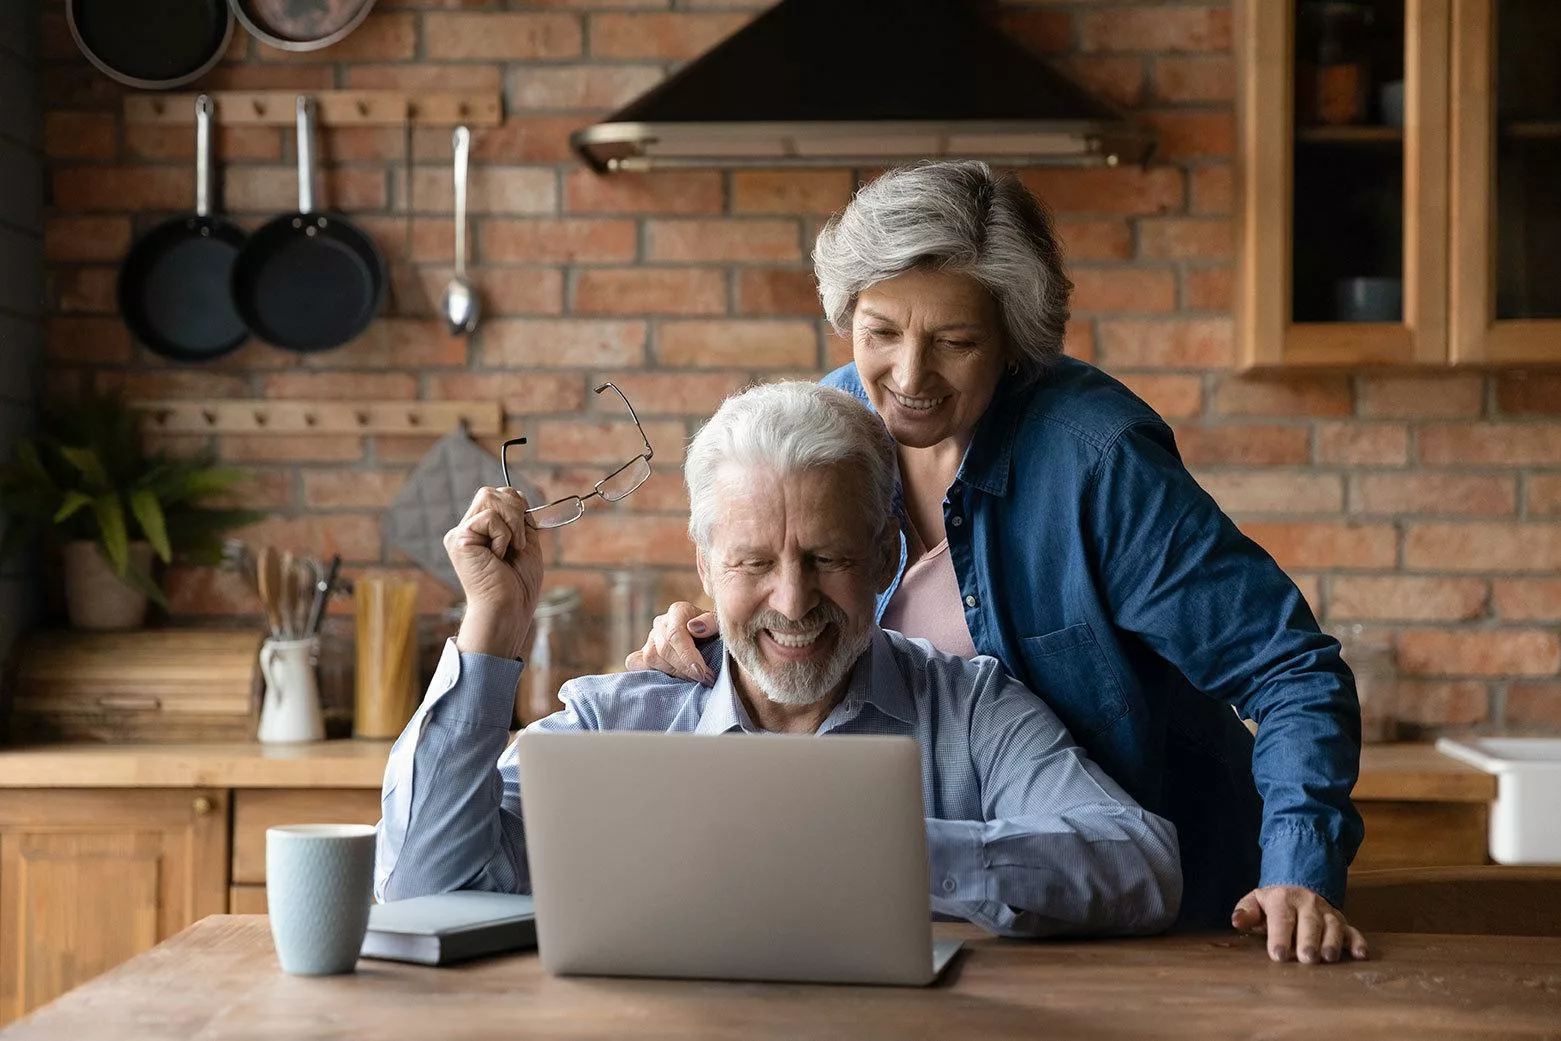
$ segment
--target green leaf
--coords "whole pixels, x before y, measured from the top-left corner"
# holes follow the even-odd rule
[[[141,593],[157,604],[165,609],[169,606],[165,594],[150,574],[142,569],[133,562],[129,562],[126,571],[121,577],[124,582],[133,589]]]
[[[60,448],[60,454],[86,478],[89,485],[96,491],[102,492],[111,489],[112,485],[107,472],[96,450],[86,447],[75,447],[67,445]]]
[[[66,492],[63,502],[53,516],[53,523],[62,524],[84,507],[91,505],[93,501],[92,497],[76,490]]]
[[[126,576],[129,563],[128,536],[124,508],[117,494],[112,493],[95,498],[92,503],[93,511],[98,521],[102,545],[116,574],[122,578]]]
[[[56,482],[41,459],[36,442],[31,439],[25,439],[15,444],[14,453],[21,475],[42,486],[53,486]]]
[[[152,545],[159,558],[165,563],[171,562],[172,554],[163,509],[156,496],[150,489],[142,488],[133,493],[130,500],[132,510],[143,532]]]

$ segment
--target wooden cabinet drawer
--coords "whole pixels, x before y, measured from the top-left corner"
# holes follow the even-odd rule
[[[1427,802],[1362,800],[1356,803],[1365,824],[1365,839],[1352,867],[1356,870],[1478,865],[1488,863],[1488,803]]]
[[[232,882],[236,885],[265,883],[265,832],[268,827],[287,824],[348,823],[376,824],[380,817],[380,791],[376,789],[258,789],[234,791],[233,807]]]

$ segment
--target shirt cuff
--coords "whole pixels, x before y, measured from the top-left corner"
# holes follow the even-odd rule
[[[964,903],[976,903],[986,900],[984,847],[981,822],[926,819],[929,854],[929,870],[932,895],[936,900]]]
[[[459,652],[454,638],[448,638],[430,686],[428,706],[431,711],[436,711],[441,719],[508,730],[514,714],[516,688],[524,668],[524,661],[473,652]]]
[[[1324,898],[1336,908],[1343,909],[1344,905],[1348,864],[1340,847],[1303,825],[1280,821],[1270,827],[1264,837],[1259,885],[1265,887],[1280,885],[1298,886],[1311,890]]]

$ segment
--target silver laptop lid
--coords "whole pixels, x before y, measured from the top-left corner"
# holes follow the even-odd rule
[[[914,740],[899,737],[527,732],[519,737],[518,757],[541,962],[553,972],[709,978],[919,984],[933,978],[928,871],[919,754]]]

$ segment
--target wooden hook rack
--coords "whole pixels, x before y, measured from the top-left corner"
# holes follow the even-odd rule
[[[409,92],[386,90],[271,91],[219,91],[207,93],[214,100],[217,125],[272,126],[294,126],[296,118],[296,101],[301,93],[315,99],[318,126],[400,126],[407,122],[421,126],[495,126],[503,122],[502,101],[499,92]],[[128,94],[124,101],[124,117],[127,123],[144,123],[194,125],[197,93],[158,94]]]
[[[370,401],[366,402],[275,400],[140,400],[129,403],[144,413],[145,429],[166,433],[193,434],[297,435],[302,434],[344,434],[441,435],[464,425],[470,435],[496,436],[502,431],[503,415],[498,401]]]

